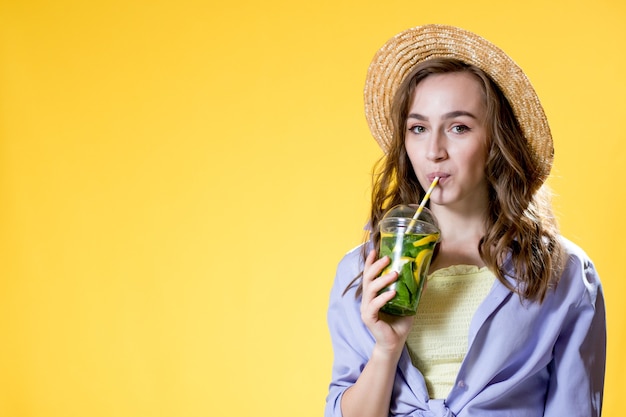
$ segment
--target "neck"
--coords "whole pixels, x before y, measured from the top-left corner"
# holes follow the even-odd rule
[[[484,235],[486,230],[486,215],[485,210],[470,210],[456,211],[445,206],[438,206],[432,203],[431,210],[437,219],[441,232],[441,240],[439,244],[438,253],[431,266],[431,272],[437,269],[453,265],[464,264],[471,265],[484,266],[484,263],[480,257],[478,247],[480,240]]]
[[[452,241],[466,240],[477,241],[484,236],[486,225],[486,209],[466,210],[461,211],[452,209],[446,206],[440,206],[433,203],[431,210],[436,218],[440,226],[442,239]]]

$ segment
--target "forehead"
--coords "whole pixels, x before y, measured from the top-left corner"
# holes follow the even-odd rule
[[[448,111],[453,110],[460,110],[464,109],[482,113],[486,107],[486,96],[483,85],[480,79],[473,74],[466,72],[453,72],[455,73],[434,74],[430,75],[419,82],[415,87],[411,94],[409,102],[407,103],[410,109],[421,108],[435,111],[439,109]]]

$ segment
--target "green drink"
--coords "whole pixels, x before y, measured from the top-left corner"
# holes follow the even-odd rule
[[[381,291],[396,290],[394,298],[384,305],[381,311],[390,314],[403,316],[415,314],[428,271],[435,246],[439,240],[440,232],[432,213],[426,209],[421,213],[418,220],[411,220],[417,206],[410,205],[403,205],[395,207],[388,212],[380,223],[381,238],[379,256],[390,256],[390,263],[381,274],[393,271],[398,271],[398,280]]]

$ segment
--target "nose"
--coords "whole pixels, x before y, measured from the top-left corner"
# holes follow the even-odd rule
[[[427,152],[427,158],[432,161],[437,161],[444,160],[448,156],[445,143],[446,141],[445,135],[437,132],[434,132],[429,141]]]

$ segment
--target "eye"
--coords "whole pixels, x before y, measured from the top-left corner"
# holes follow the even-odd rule
[[[423,133],[426,131],[425,127],[420,125],[416,125],[408,128],[408,131],[414,134],[418,134]]]
[[[460,134],[465,133],[470,131],[470,129],[468,126],[464,125],[456,125],[452,127],[451,130],[453,133]]]

